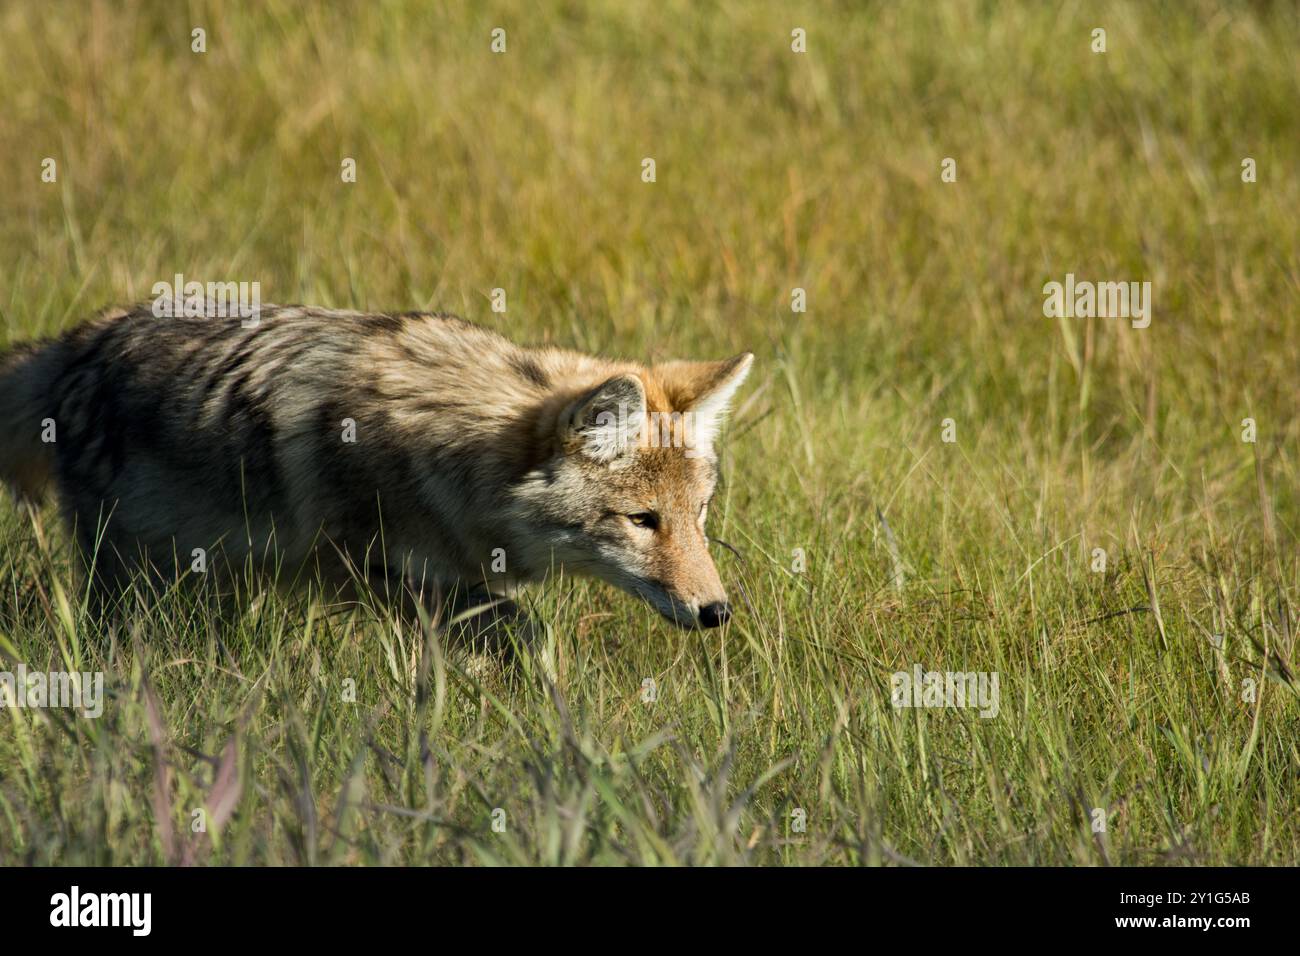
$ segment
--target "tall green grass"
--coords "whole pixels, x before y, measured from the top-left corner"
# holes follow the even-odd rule
[[[651,360],[757,351],[758,363],[731,426],[712,530],[738,615],[723,632],[678,633],[632,599],[584,582],[557,580],[530,598],[547,636],[512,669],[484,668],[377,612],[329,615],[309,599],[266,595],[229,621],[173,594],[110,636],[89,629],[54,507],[31,520],[0,507],[0,654],[10,666],[103,671],[111,696],[99,721],[58,711],[0,710],[0,863],[1294,864],[1300,859],[1297,601],[1299,202],[1300,13],[1285,3],[889,3],[291,4],[49,4],[20,0],[0,9],[0,344],[54,333],[174,275],[261,282],[263,299],[374,309],[446,308],[517,338]],[[1041,286],[1065,276],[1154,282],[1154,322],[1043,318]],[[893,709],[889,675],[913,666],[1000,674],[1001,712]],[[490,53],[490,30],[507,29],[507,53]],[[808,54],[790,52],[793,28],[808,30]],[[193,27],[206,28],[208,53],[189,51]],[[41,183],[42,158],[57,159],[58,183]],[[957,183],[940,182],[943,158],[958,160]],[[1241,182],[1242,158],[1257,160],[1258,183]],[[1107,29],[1107,53],[1090,52],[1093,28]],[[507,313],[490,311],[491,289],[506,289]],[[808,312],[790,311],[793,288],[807,290]],[[340,181],[344,157],[357,160],[357,183]],[[641,182],[642,158],[656,159],[657,182]],[[1258,442],[1241,441],[1242,419],[1257,421]]]

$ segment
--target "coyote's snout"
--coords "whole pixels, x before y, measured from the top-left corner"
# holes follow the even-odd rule
[[[668,619],[686,627],[719,627],[731,614],[704,528],[717,477],[716,435],[728,404],[751,367],[750,353],[722,362],[675,362],[647,367],[550,348],[529,350],[451,315],[372,314],[264,305],[255,328],[224,318],[156,318],[146,305],[103,317],[42,345],[24,347],[0,359],[0,475],[20,499],[35,499],[52,476],[100,604],[141,574],[165,585],[197,574],[219,576],[253,565],[285,570],[308,567],[346,592],[360,577],[409,596],[483,587],[500,594],[559,569],[600,578],[646,600]]]

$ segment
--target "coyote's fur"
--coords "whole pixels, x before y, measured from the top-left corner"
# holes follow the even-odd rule
[[[196,565],[218,572],[254,565],[315,571],[344,591],[359,575],[408,590],[485,586],[500,594],[558,568],[597,577],[644,598],[666,617],[685,626],[717,626],[729,616],[726,595],[706,545],[705,517],[718,475],[714,439],[726,407],[752,364],[748,353],[721,362],[672,362],[649,367],[552,348],[528,349],[454,316],[419,313],[369,314],[313,308],[263,306],[258,320],[156,317],[145,305],[108,314],[48,342],[23,345],[0,357],[0,476],[20,500],[37,500],[52,480],[101,606],[142,571],[163,585],[192,574]]]

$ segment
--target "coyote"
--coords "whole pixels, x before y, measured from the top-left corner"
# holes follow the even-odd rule
[[[727,597],[708,549],[705,522],[717,479],[716,435],[730,401],[752,366],[751,352],[718,362],[675,361],[648,367],[551,348],[528,349],[450,314],[371,314],[295,306],[264,306],[253,328],[235,318],[157,318],[146,304],[104,315],[51,341],[22,345],[0,357],[0,475],[20,502],[35,504],[52,478],[89,582],[92,602],[101,611],[140,576],[166,586],[199,571],[232,573],[249,565],[277,573],[306,568],[343,594],[365,580],[379,593],[422,596],[478,588],[503,597],[557,569],[601,579],[638,596],[680,627],[718,627],[731,616]]]

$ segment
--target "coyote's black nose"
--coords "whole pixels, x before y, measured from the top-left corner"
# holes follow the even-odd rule
[[[699,620],[702,627],[707,628],[716,628],[725,623],[731,616],[729,604],[725,602],[716,602],[701,607],[699,614]]]

